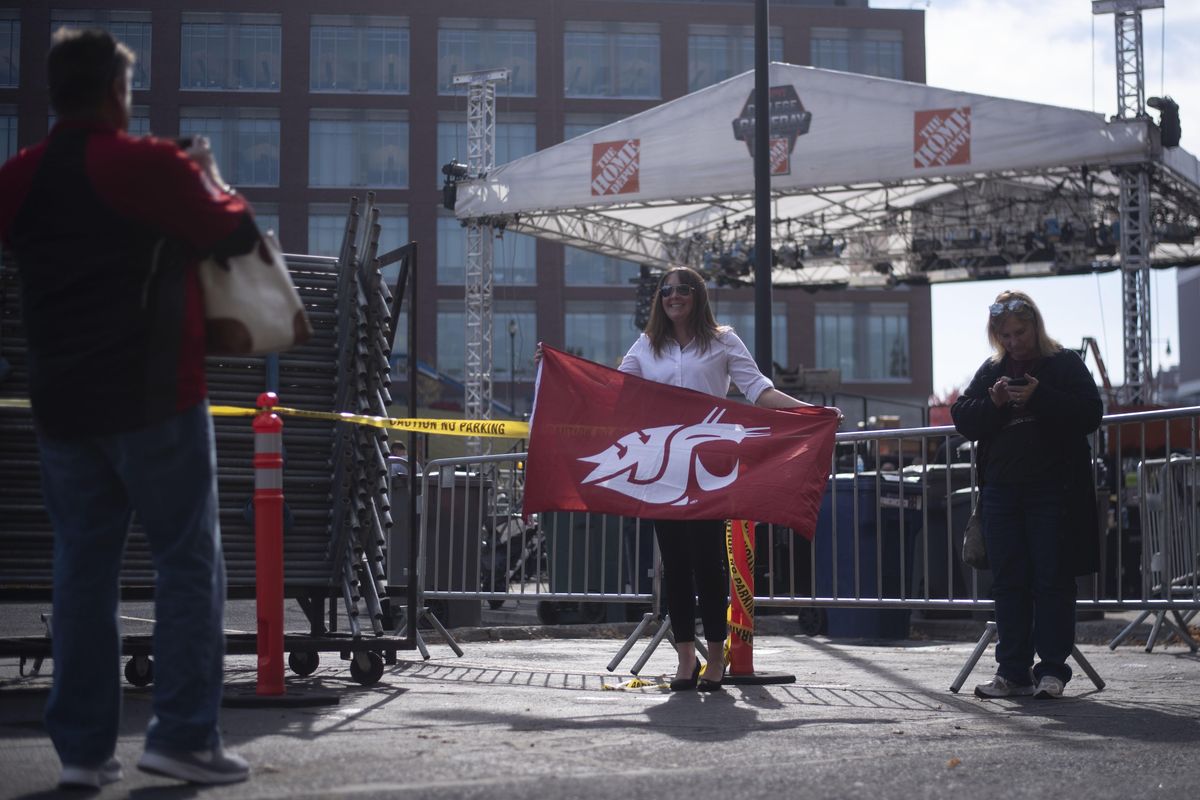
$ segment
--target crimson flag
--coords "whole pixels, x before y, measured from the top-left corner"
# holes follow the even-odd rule
[[[829,473],[838,419],[836,410],[819,407],[773,410],[650,381],[543,346],[530,435],[523,512],[584,511],[654,519],[749,519],[786,526],[811,539]]]

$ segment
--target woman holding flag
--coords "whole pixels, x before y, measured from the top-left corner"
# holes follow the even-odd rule
[[[712,691],[722,689],[729,583],[724,520],[735,512],[720,501],[713,504],[712,518],[663,520],[653,513],[654,504],[680,505],[677,499],[644,500],[644,482],[633,485],[636,501],[624,496],[629,487],[612,492],[623,500],[595,502],[594,486],[614,488],[615,475],[629,476],[631,448],[647,431],[635,431],[614,444],[607,433],[573,449],[563,448],[557,435],[548,433],[556,426],[577,427],[580,407],[603,417],[632,384],[650,382],[691,390],[668,401],[697,410],[690,394],[695,391],[725,402],[732,382],[754,405],[767,409],[794,409],[809,405],[776,390],[770,380],[761,373],[745,345],[730,327],[716,324],[703,278],[694,270],[683,266],[669,269],[660,280],[648,323],[619,366],[625,385],[568,364],[579,359],[537,347],[533,358],[538,365],[538,409],[534,415],[524,507],[526,512],[552,509],[595,510],[628,515],[630,504],[641,507],[640,517],[653,516],[664,571],[666,603],[676,643],[678,667],[670,689]],[[798,439],[778,440],[788,453],[786,470],[777,453],[775,470],[754,482],[776,499],[785,486],[796,490],[788,502],[789,511],[763,520],[808,529],[813,527],[833,446],[834,415],[821,412],[802,424],[804,447],[796,449]],[[697,596],[710,658],[703,672],[695,649]],[[551,367],[557,402],[541,407],[547,379],[544,359]],[[585,462],[598,468],[582,480],[560,478]],[[662,425],[671,414],[659,413],[657,430],[679,430],[681,425]],[[605,447],[600,453],[580,458],[581,449]],[[534,447],[545,447],[543,460],[534,461]],[[794,484],[818,476],[822,479],[807,487]],[[539,429],[547,431],[547,444],[539,445]],[[596,391],[602,385],[608,393],[597,403]],[[741,503],[757,508],[743,490]],[[543,465],[546,474],[533,477],[536,465]],[[588,500],[579,492],[588,483]]]
[[[809,405],[777,390],[757,366],[746,346],[730,327],[717,325],[702,276],[691,268],[681,266],[670,269],[661,280],[647,326],[620,363],[620,371],[665,384],[696,390],[725,399],[732,381],[752,403],[765,408],[782,409]],[[678,659],[677,672],[669,687],[674,691],[695,689],[710,691],[721,690],[725,667],[723,653],[727,633],[726,614],[729,582],[724,520],[655,520],[654,524],[663,564],[667,608],[673,630]],[[702,675],[695,648],[697,595],[709,656]]]

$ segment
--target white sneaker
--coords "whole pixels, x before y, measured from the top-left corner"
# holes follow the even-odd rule
[[[1064,690],[1064,683],[1059,679],[1050,675],[1045,675],[1039,681],[1033,696],[1038,699],[1057,699],[1061,698]]]
[[[63,765],[58,784],[59,788],[66,789],[98,789],[103,786],[122,780],[124,776],[122,765],[118,758],[112,757],[101,766],[92,768],[69,765]]]
[[[146,749],[137,766],[143,771],[193,783],[211,785],[236,783],[247,779],[249,775],[249,765],[243,758],[219,746],[211,750],[192,752],[170,752]]]
[[[986,699],[1034,695],[1035,688],[1033,684],[1016,684],[996,673],[989,682],[975,686],[974,693],[977,697]]]

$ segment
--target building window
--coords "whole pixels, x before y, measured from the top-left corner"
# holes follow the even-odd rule
[[[66,10],[52,9],[51,14],[51,34],[62,27],[79,28],[98,28],[106,30],[131,49],[136,59],[133,72],[132,90],[150,89],[151,41],[151,13],[146,11]]]
[[[15,87],[19,86],[20,42],[20,31],[19,10],[0,9],[0,87]]]
[[[536,92],[536,35],[533,20],[491,19],[446,19],[439,20],[438,43],[438,85],[440,94],[457,94],[463,92],[463,87],[454,85],[452,79],[455,74],[480,70],[506,68],[510,71],[509,80],[496,86],[497,95],[534,96]]]
[[[6,161],[17,153],[18,146],[18,117],[16,107],[11,105],[1,105],[0,110],[0,159]]]
[[[348,207],[344,204],[311,204],[308,213],[308,253],[315,255],[338,257],[341,251],[347,220]],[[407,208],[403,205],[379,204],[380,235],[377,251],[378,256],[387,253],[409,242]],[[385,266],[382,275],[392,286],[399,271],[399,264]]]
[[[755,346],[755,303],[751,300],[723,300],[718,293],[711,293],[712,307],[718,324],[731,326],[753,355]],[[781,364],[788,364],[787,335],[787,309],[785,303],[773,303],[771,313],[772,343],[772,359]]]
[[[498,300],[493,303],[493,380],[508,381],[514,367],[516,380],[532,380],[533,371],[530,361],[537,338],[537,318],[535,300]],[[466,327],[465,314],[462,300],[439,300],[438,305],[437,328],[437,371],[458,380],[465,379]],[[515,340],[507,333],[510,319],[516,322],[517,333]]]
[[[407,376],[408,335],[409,329],[407,303],[404,308],[399,313],[396,325],[391,356],[389,360],[390,368],[390,374],[393,385],[393,402],[403,402],[404,395],[396,394],[395,385],[406,382]]]
[[[531,286],[537,283],[536,268],[536,239],[530,236],[508,231],[493,240],[493,277],[495,286]]]
[[[195,108],[183,109],[180,122],[180,136],[204,135],[209,139],[217,163],[225,180],[235,186],[279,186],[279,153],[280,131],[277,109],[234,108]]]
[[[516,112],[505,115],[507,121],[495,123],[495,167],[532,153],[536,151],[536,125],[531,115]],[[468,162],[467,137],[467,123],[461,115],[442,112],[439,116],[437,132],[438,162],[438,186],[443,181],[440,167],[455,159],[465,164]]]
[[[850,71],[849,39],[843,38],[814,38],[811,41],[812,56],[811,60],[814,66],[827,69],[845,71]]]
[[[752,69],[754,65],[754,32],[751,26],[716,26],[694,25],[689,27],[688,59],[689,91],[695,91]],[[781,29],[771,26],[768,42],[769,61],[783,61],[783,38]]]
[[[151,132],[149,110],[149,106],[133,106],[127,130],[130,135],[137,136],[149,135]]]
[[[907,382],[910,376],[908,318],[908,305],[901,303],[841,303],[817,303],[815,317],[816,359],[818,368],[840,369],[843,381]]]
[[[277,241],[281,241],[281,233],[279,227],[279,212],[277,203],[259,202],[255,202],[253,205],[254,216],[259,228],[265,232],[272,232]]]
[[[314,110],[310,119],[309,138],[309,184],[313,187],[343,187],[364,186],[390,188],[407,188],[409,179],[408,170],[409,129],[405,111],[387,111]]]
[[[537,340],[537,325],[536,302],[531,300],[496,300],[493,306],[493,375],[496,380],[532,381],[535,375],[535,369],[531,361]]]
[[[634,324],[634,304],[632,293],[627,302],[618,302],[595,300],[567,301],[564,320],[565,332],[564,348],[567,352],[610,367],[617,367],[639,333]]]
[[[532,237],[511,232],[507,232],[493,239],[493,281],[496,286],[530,286],[536,284],[536,240]],[[466,229],[457,219],[449,215],[443,215],[438,217],[437,230],[437,278],[439,284],[463,286],[466,279]]]
[[[615,114],[587,113],[569,113],[565,115],[564,122],[563,140],[569,140],[623,119],[625,115]]]
[[[281,24],[278,14],[230,14],[186,11],[183,15],[181,42],[181,89],[208,91],[280,91]]]
[[[811,43],[811,59],[813,66],[824,68],[898,79],[903,79],[903,41],[902,32],[897,30],[830,28],[813,28]]]
[[[406,94],[409,90],[409,33],[407,20],[402,18],[358,16],[335,16],[313,15],[310,33],[310,90],[316,92],[350,92]]]
[[[661,95],[661,78],[659,28],[656,23],[623,23],[567,22],[564,43],[564,70],[565,96],[577,98],[613,98],[658,99]]]
[[[638,264],[598,253],[567,246],[565,250],[564,263],[564,278],[567,286],[631,286],[637,283],[639,274]]]
[[[131,113],[126,132],[134,136],[143,136],[151,133],[150,127],[149,106],[132,106]],[[48,113],[47,130],[52,130],[58,119],[52,108]]]

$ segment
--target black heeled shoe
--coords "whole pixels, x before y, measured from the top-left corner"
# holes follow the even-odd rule
[[[722,669],[721,679],[715,681],[707,678],[698,680],[696,688],[698,692],[714,692],[723,690],[723,680],[725,676],[725,669]]]
[[[670,691],[683,691],[696,689],[701,669],[701,663],[697,658],[693,672],[690,678],[672,680],[669,685]]]

